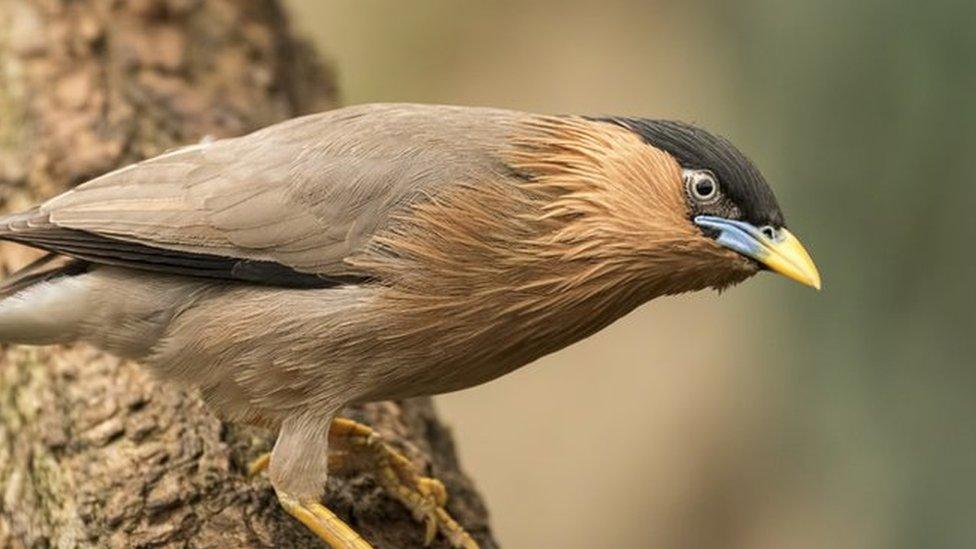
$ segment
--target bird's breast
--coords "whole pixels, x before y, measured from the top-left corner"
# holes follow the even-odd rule
[[[616,277],[567,287],[565,277],[558,283],[551,273],[530,282],[529,273],[524,273],[520,285],[496,282],[471,287],[468,292],[439,293],[434,285],[419,295],[392,287],[379,292],[374,302],[362,315],[361,321],[375,329],[375,349],[384,348],[383,354],[395,358],[377,372],[382,382],[363,400],[397,398],[454,391],[487,382],[578,341],[609,325],[652,297],[641,285]]]

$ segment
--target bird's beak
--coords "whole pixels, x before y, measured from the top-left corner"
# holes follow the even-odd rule
[[[695,225],[718,232],[716,241],[723,246],[755,260],[771,270],[819,290],[821,286],[821,279],[817,268],[807,251],[795,236],[784,228],[776,229],[776,236],[772,238],[756,227],[746,222],[713,216],[701,215],[694,218]]]

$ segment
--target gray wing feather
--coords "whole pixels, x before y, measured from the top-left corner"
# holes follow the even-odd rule
[[[507,175],[500,157],[514,122],[524,114],[503,110],[413,105],[367,105],[298,118],[237,138],[187,147],[107,174],[48,201],[30,215],[9,224],[1,236],[92,261],[189,274],[300,286],[358,275],[344,260],[365,246],[371,237],[390,221],[391,214],[420,197],[435,194],[448,187]],[[293,275],[302,279],[294,284],[279,278]]]

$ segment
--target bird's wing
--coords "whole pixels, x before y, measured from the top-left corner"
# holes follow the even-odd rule
[[[368,105],[299,118],[242,137],[187,147],[104,175],[48,201],[33,212],[8,220],[0,237],[93,262],[156,271],[286,286],[326,286],[361,275],[343,260],[362,248],[398,208],[453,184],[467,184],[505,172],[505,168],[492,152],[505,146],[507,129],[519,114],[501,110],[409,105]]]

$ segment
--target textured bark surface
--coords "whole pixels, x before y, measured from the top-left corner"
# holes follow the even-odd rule
[[[305,44],[292,38],[279,5],[271,0],[0,0],[0,210],[18,210],[110,169],[204,138],[235,135],[299,114],[328,108],[336,102],[332,77]],[[0,547],[141,547],[164,546],[223,547],[319,547],[323,545],[280,509],[265,478],[246,478],[246,462],[273,445],[273,434],[222,423],[191,393],[154,381],[143,369],[84,347],[35,349],[5,348],[0,356]],[[348,416],[372,424],[425,471],[444,480],[450,493],[449,511],[486,547],[492,547],[484,504],[457,465],[451,436],[438,421],[428,398],[400,403],[380,403],[346,411]],[[420,546],[423,530],[398,503],[386,498],[369,476],[330,479],[325,502],[379,548]],[[8,271],[36,256],[29,250],[4,244],[0,249],[0,266]]]

